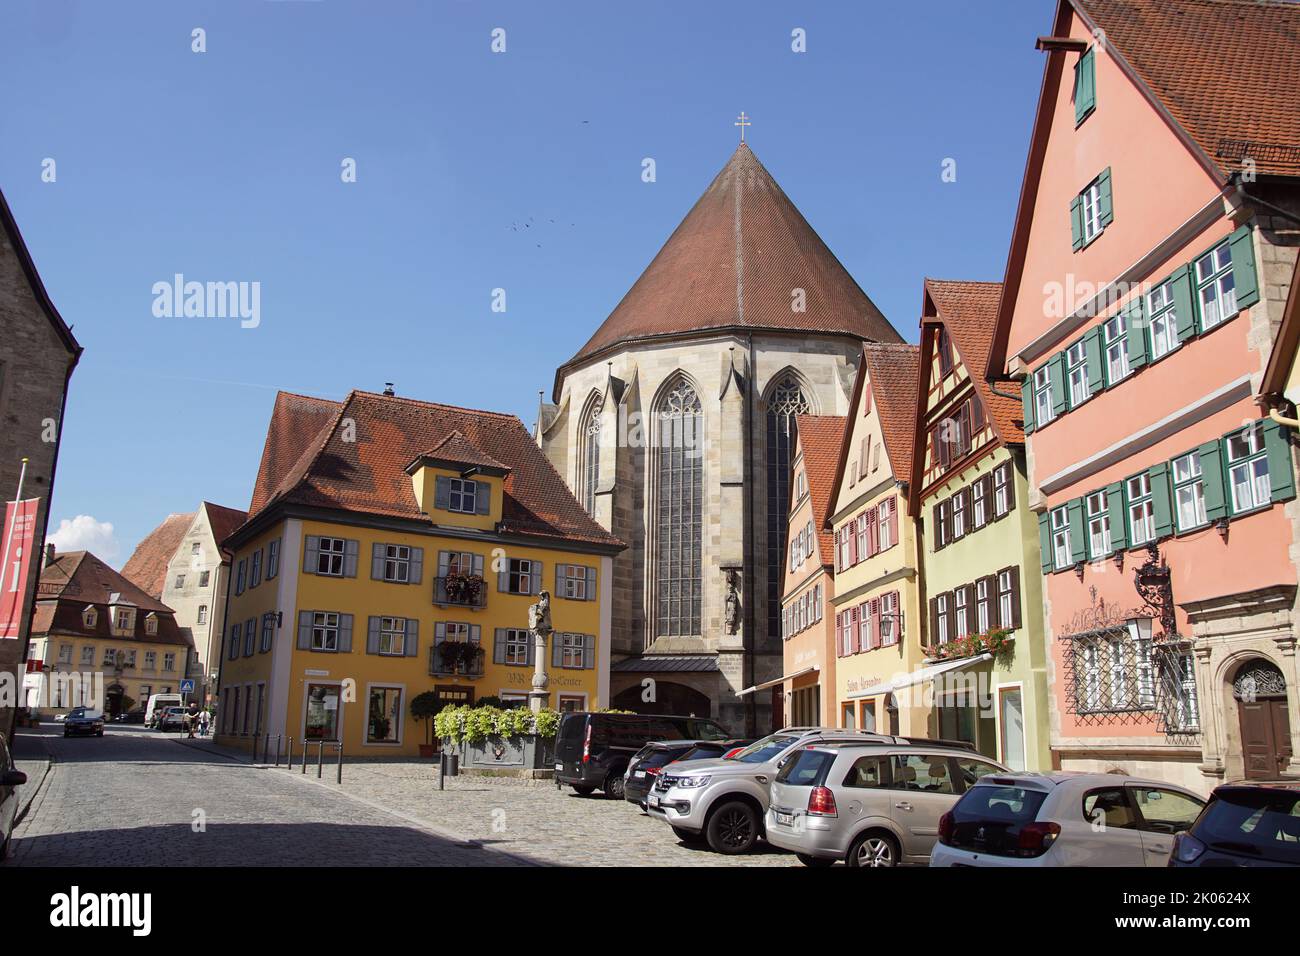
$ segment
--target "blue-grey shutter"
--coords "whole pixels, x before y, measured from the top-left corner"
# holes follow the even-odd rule
[[[1296,485],[1289,430],[1284,426],[1271,420],[1266,420],[1263,424],[1264,438],[1270,483],[1270,502],[1278,502],[1293,499],[1296,495]]]
[[[502,559],[502,569],[498,571],[498,592],[508,592],[509,588],[509,577],[510,559]]]
[[[344,565],[344,577],[356,578],[357,570],[359,550],[359,541],[348,538],[345,542]]]
[[[421,547],[412,547],[410,550],[410,562],[408,583],[417,585],[422,583],[422,570],[424,549]]]
[[[1177,270],[1173,277],[1172,292],[1175,310],[1178,338],[1181,343],[1193,337],[1197,331],[1196,311],[1191,286],[1191,265],[1185,265]]]
[[[1077,251],[1083,248],[1084,244],[1083,205],[1083,199],[1081,195],[1076,195],[1070,202],[1070,213],[1072,244],[1073,251]]]
[[[563,564],[557,563],[555,567],[555,576],[554,595],[558,597],[566,596],[564,589],[564,576],[567,565]]]
[[[1054,562],[1050,523],[1050,512],[1043,512],[1038,515],[1039,524],[1041,569],[1044,574],[1050,573],[1054,568]]]
[[[1022,384],[1023,429],[1026,434],[1033,433],[1035,426],[1035,418],[1033,394],[1033,378],[1031,373]]]
[[[386,554],[386,549],[385,544],[377,542],[372,544],[372,579],[379,580],[383,580],[384,576],[384,569]]]
[[[440,476],[435,478],[435,508],[445,510],[449,508],[450,485],[450,477]]]
[[[297,649],[304,650],[309,650],[311,647],[311,637],[313,614],[311,611],[299,611],[298,626]]]
[[[1095,46],[1083,53],[1076,64],[1075,71],[1074,97],[1076,128],[1095,110],[1096,101],[1095,80]]]
[[[1116,552],[1123,551],[1127,546],[1127,515],[1124,499],[1124,482],[1114,482],[1106,487],[1107,502],[1110,524],[1110,534],[1112,550]]]
[[[306,543],[304,553],[304,562],[303,569],[304,573],[313,574],[317,574],[319,565],[319,556],[320,536],[314,535],[308,535],[305,539]]]
[[[495,664],[504,664],[506,659],[506,641],[507,629],[498,627],[494,631],[493,660]]]
[[[1151,467],[1148,472],[1152,495],[1155,532],[1156,538],[1163,538],[1173,533],[1173,515],[1169,476],[1169,463],[1163,462]]]
[[[1198,450],[1198,455],[1202,473],[1202,485],[1207,519],[1212,522],[1227,516],[1228,512],[1223,463],[1222,444],[1218,439],[1201,445]]]
[[[1103,229],[1113,221],[1113,204],[1111,174],[1111,170],[1108,166],[1101,174],[1098,179],[1099,199],[1099,225]]]
[[[540,561],[533,561],[533,569],[530,583],[532,588],[531,593],[535,595],[540,593],[542,589],[543,573],[544,564]]]
[[[586,584],[587,600],[592,601],[597,601],[596,587],[597,583],[597,572],[595,567],[588,567],[585,569],[586,579]]]
[[[341,613],[339,616],[339,630],[338,648],[340,653],[351,653],[352,646],[353,615],[348,613]]]
[[[1076,564],[1087,559],[1087,544],[1082,499],[1074,499],[1067,503],[1067,512],[1071,552],[1071,561]]]
[[[583,665],[584,669],[593,669],[595,666],[595,635],[584,635],[583,638],[584,645],[583,650]]]
[[[1065,385],[1065,354],[1061,352],[1054,356],[1049,363],[1049,371],[1048,375],[1051,389],[1051,398],[1054,414],[1059,415],[1065,413],[1067,406],[1067,391]]]
[[[380,650],[380,632],[381,618],[378,616],[368,616],[368,629],[366,651],[367,654],[379,654]]]
[[[481,625],[470,625],[469,632],[469,642],[471,646],[481,647]],[[471,668],[470,673],[474,673],[479,674],[483,673],[483,667],[481,661],[476,665],[477,670]]]
[[[1127,340],[1128,361],[1130,369],[1135,371],[1147,363],[1149,348],[1144,302],[1146,297],[1140,291],[1124,309]]]
[[[419,636],[419,623],[418,619],[406,619],[405,624],[405,639],[404,656],[411,657],[417,656],[418,652]]]
[[[488,482],[482,481],[476,481],[475,507],[476,514],[483,515],[488,514],[490,510],[491,486]]]
[[[563,655],[563,650],[562,641],[563,635],[559,632],[552,633],[552,657],[551,666],[557,668],[562,667]]]
[[[1241,226],[1230,236],[1230,247],[1237,307],[1242,308],[1258,302],[1260,296],[1258,277],[1256,269],[1252,230],[1249,226]]]
[[[1084,337],[1084,345],[1089,395],[1095,395],[1103,389],[1105,384],[1104,379],[1102,349],[1102,326],[1097,326],[1088,332]]]
[[[484,556],[476,554],[472,556],[473,575],[482,578],[484,570]]]

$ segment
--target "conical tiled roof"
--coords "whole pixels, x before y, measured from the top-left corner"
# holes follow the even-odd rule
[[[638,340],[727,328],[843,334],[867,340],[901,342],[899,335],[820,238],[746,144],[742,143],[616,308],[565,368],[622,344]],[[795,289],[803,289],[804,311],[792,307]]]

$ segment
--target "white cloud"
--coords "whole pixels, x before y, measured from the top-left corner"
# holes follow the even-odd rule
[[[119,544],[115,535],[114,525],[110,522],[102,522],[89,515],[82,514],[72,519],[61,519],[58,529],[47,535],[47,541],[54,544],[59,552],[88,550],[107,563],[114,563],[119,553]]]

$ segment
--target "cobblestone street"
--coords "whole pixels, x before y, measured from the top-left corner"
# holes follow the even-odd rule
[[[793,856],[765,847],[744,857],[725,857],[678,841],[666,827],[627,803],[580,796],[547,783],[467,777],[451,779],[440,793],[434,761],[346,763],[342,788],[335,784],[327,763],[324,781],[317,781],[314,766],[307,773],[250,764],[207,743],[140,729],[109,728],[103,738],[63,738],[57,725],[46,725],[38,732],[55,762],[16,835],[16,849],[8,865],[339,865],[500,865],[799,866]],[[194,832],[191,824],[198,809],[206,815],[206,832]]]

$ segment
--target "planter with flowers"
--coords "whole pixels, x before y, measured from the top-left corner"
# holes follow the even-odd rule
[[[461,769],[486,775],[547,776],[552,772],[554,757],[554,739],[560,716],[558,712],[545,709],[535,716],[526,706],[510,708],[457,706],[444,709],[434,719],[434,733],[441,739],[444,750],[456,748],[461,756]]]
[[[975,634],[954,638],[946,643],[926,646],[927,659],[939,661],[962,659],[984,653],[990,653],[1001,662],[1011,654],[1014,639],[1012,630],[1004,628],[994,628],[982,634]]]
[[[443,589],[448,602],[460,605],[473,606],[480,606],[485,583],[483,576],[472,574],[450,573],[442,579]]]

